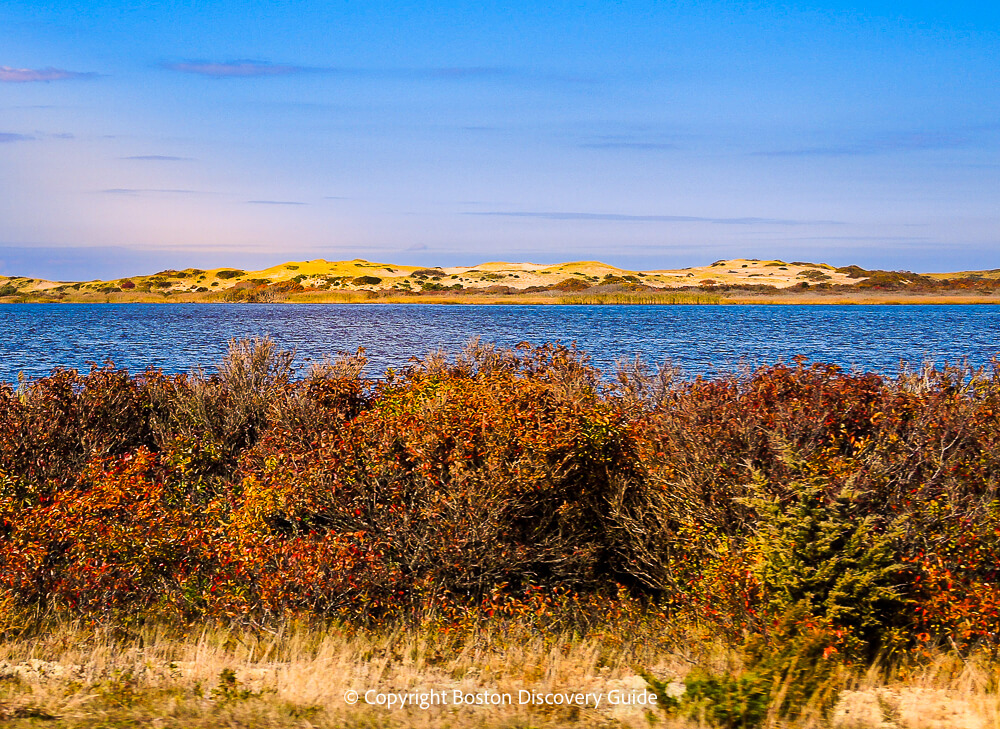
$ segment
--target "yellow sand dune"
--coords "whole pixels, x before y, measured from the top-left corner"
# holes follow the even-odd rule
[[[703,285],[766,285],[782,289],[807,283],[852,284],[860,280],[827,264],[744,258],[734,258],[682,269],[652,269],[633,271],[597,261],[577,261],[554,264],[491,261],[472,266],[426,267],[361,260],[329,261],[322,259],[290,261],[256,271],[228,268],[168,270],[106,281],[59,282],[21,277],[0,277],[0,299],[30,296],[63,300],[119,300],[163,300],[163,296],[176,296],[176,300],[201,300],[230,290],[293,281],[318,295],[366,296],[373,292],[405,296],[420,292],[456,290],[519,290],[555,284],[570,278],[595,287],[610,276],[662,288],[678,288]],[[1000,269],[952,274],[927,274],[936,278],[972,276],[1000,279]]]

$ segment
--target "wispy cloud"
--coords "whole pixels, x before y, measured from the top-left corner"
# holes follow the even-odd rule
[[[299,74],[323,74],[344,77],[382,79],[389,80],[460,81],[517,79],[533,79],[541,81],[558,81],[578,83],[588,79],[554,77],[539,73],[499,66],[402,67],[384,68],[318,66],[278,63],[262,60],[243,59],[228,61],[190,60],[160,63],[162,69],[214,78],[242,78],[287,76]]]
[[[298,201],[261,200],[249,200],[246,204],[265,205],[272,205],[295,206],[307,205],[307,203]]]
[[[370,74],[393,78],[410,78],[420,80],[522,82],[576,86],[594,84],[596,79],[584,76],[569,76],[544,71],[502,66],[457,66],[455,67],[423,67],[367,70],[357,69],[341,71]]]
[[[25,141],[29,141],[35,139],[33,136],[15,133],[6,133],[0,132],[0,143],[11,143]]]
[[[46,82],[90,78],[97,75],[93,73],[84,73],[49,67],[40,69],[16,68],[5,66],[0,66],[0,82],[15,83]]]
[[[417,69],[413,72],[420,74],[438,78],[453,79],[492,77],[510,75],[514,72],[510,69],[499,67],[475,66],[477,67],[445,67],[421,69]]]
[[[857,141],[842,143],[801,147],[769,151],[757,152],[756,156],[787,157],[812,156],[842,157],[851,156],[866,156],[899,152],[936,150],[953,148],[965,146],[970,141],[966,135],[939,133],[892,133]]]
[[[388,69],[375,72],[383,75],[431,80],[460,81],[466,80],[473,81],[522,82],[531,83],[552,84],[566,86],[590,85],[595,83],[597,79],[586,76],[571,76],[539,70],[531,70],[513,67],[495,66],[469,66],[467,67],[429,67],[405,69]]]
[[[160,64],[166,69],[191,74],[217,78],[237,78],[283,76],[322,69],[311,69],[302,66],[282,64],[274,64],[266,61],[248,60],[237,60],[224,62],[202,61],[189,61]]]
[[[132,156],[123,157],[124,160],[145,161],[165,161],[169,162],[180,161],[191,161],[193,158],[165,155],[136,155]]]
[[[384,68],[334,67],[316,69],[324,72],[347,76],[391,79],[438,80],[453,81],[487,79],[497,79],[507,77],[523,77],[531,75],[513,68],[481,66],[455,67],[406,67]]]
[[[675,150],[680,148],[676,138],[676,133],[668,135],[646,124],[636,129],[634,125],[628,125],[634,128],[626,130],[618,129],[602,133],[589,133],[581,140],[577,141],[576,146],[583,149],[608,150],[643,151],[652,151]],[[617,124],[611,127],[621,127]]]
[[[592,142],[579,144],[579,147],[586,149],[616,149],[625,150],[648,151],[671,150],[678,149],[678,145],[670,143],[648,142],[618,141],[608,141],[604,142]]]
[[[140,188],[110,188],[99,191],[104,194],[121,195],[136,195],[153,193],[154,194],[210,194],[203,191],[188,189]]]
[[[925,236],[873,236],[858,235],[854,236],[796,236],[795,240],[837,241],[869,241],[892,242],[905,242],[924,241],[933,240],[929,237]]]
[[[839,221],[827,220],[802,220],[756,217],[712,217],[665,215],[636,215],[609,213],[561,212],[484,211],[486,212],[463,212],[462,215],[543,219],[554,221],[589,221],[634,222],[693,223],[705,223],[723,225],[784,225],[788,226],[805,225],[832,225],[843,224]]]

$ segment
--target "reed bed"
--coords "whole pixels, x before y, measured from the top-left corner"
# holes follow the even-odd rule
[[[717,294],[685,291],[665,293],[653,292],[611,293],[595,294],[580,294],[560,296],[558,300],[559,304],[574,305],[680,305],[688,304],[701,305],[711,305],[725,303],[723,297]]]

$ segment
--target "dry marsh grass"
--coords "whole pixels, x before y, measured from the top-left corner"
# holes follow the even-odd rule
[[[692,700],[685,708],[610,703],[609,697],[649,695],[658,690],[682,701],[692,690],[691,676],[738,665],[740,656],[703,636],[695,644],[666,644],[658,634],[635,635],[625,643],[602,631],[582,635],[573,631],[545,633],[532,624],[494,621],[457,634],[440,632],[434,624],[404,627],[381,633],[359,632],[346,625],[321,626],[290,622],[269,630],[214,624],[182,630],[155,624],[127,632],[62,623],[41,634],[0,642],[0,722],[12,727],[221,727],[534,727],[541,729],[560,727],[785,727],[789,729],[987,729],[1000,723],[1000,701],[996,693],[996,665],[988,660],[939,654],[890,676],[878,669],[844,679],[832,709],[780,720],[773,706],[759,717],[713,713],[704,700]],[[587,701],[583,707],[520,703],[522,690],[533,694],[578,693],[602,695],[600,705]],[[456,690],[463,695],[511,695],[510,705],[480,706],[454,701]],[[387,696],[413,696],[411,705],[387,707]],[[419,706],[419,696],[432,692],[446,698]],[[359,701],[352,706],[344,697],[358,691]]]
[[[993,305],[1000,304],[1000,297],[958,291],[954,292],[922,292],[865,290],[847,291],[833,289],[824,291],[813,291],[793,289],[783,289],[778,292],[749,294],[733,292],[723,294],[721,303],[738,305],[757,304],[788,305],[886,305],[890,306],[907,305]]]
[[[647,686],[634,667],[640,664],[667,678],[679,676],[685,662],[662,651],[656,640],[625,645],[597,636],[582,637],[571,633],[535,634],[525,626],[497,624],[459,635],[438,633],[433,627],[401,629],[379,634],[358,633],[344,626],[312,627],[287,623],[273,632],[214,626],[179,634],[162,627],[147,627],[125,635],[61,624],[43,635],[0,643],[0,718],[13,726],[30,726],[43,719],[48,726],[304,726],[357,727],[600,726],[645,727],[661,718],[644,707],[622,706],[575,707],[512,705],[500,707],[455,705],[452,694],[546,692],[647,692]],[[445,692],[447,705],[388,707],[363,699],[368,690],[382,695]],[[362,695],[356,706],[348,704],[344,697],[351,689]]]
[[[664,293],[648,293],[642,292],[630,293],[582,294],[559,297],[559,304],[576,305],[667,305],[690,304],[703,305],[723,303],[723,297],[717,294],[682,291]]]

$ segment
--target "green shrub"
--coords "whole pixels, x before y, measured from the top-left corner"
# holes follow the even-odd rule
[[[767,717],[771,697],[768,683],[752,673],[734,677],[727,675],[716,676],[695,672],[685,680],[686,691],[682,706],[685,713],[693,717],[704,717],[711,725],[728,729],[753,729],[762,725]]]
[[[841,641],[854,653],[861,652],[866,660],[873,660],[904,613],[905,603],[899,587],[904,567],[896,553],[894,527],[873,514],[865,514],[860,501],[847,488],[837,492],[822,478],[810,483],[793,483],[783,490],[789,495],[782,500],[771,493],[751,500],[759,516],[755,549],[760,553],[760,581],[766,597],[766,609],[771,616],[781,617],[793,609],[822,621],[844,635]]]

